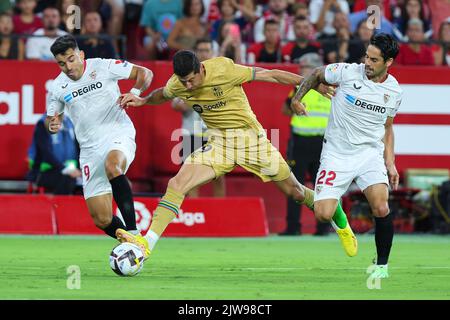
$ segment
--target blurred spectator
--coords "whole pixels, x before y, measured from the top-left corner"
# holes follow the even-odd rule
[[[73,34],[80,34],[81,30],[76,28],[76,26],[74,23],[76,19],[74,19],[74,10],[69,10],[71,6],[80,6],[80,4],[78,0],[58,0],[56,6],[56,8],[60,11],[61,17],[61,22],[59,26],[60,29]]]
[[[336,35],[333,37],[328,37],[324,39],[323,47],[325,59],[324,58],[326,64],[339,62],[356,63],[361,63],[364,59],[366,51],[366,47],[374,30],[367,28],[366,20],[362,20],[358,26],[357,30],[353,36],[350,32],[350,25],[347,17],[344,13],[340,12],[335,14],[335,20],[333,25],[336,30]]]
[[[419,19],[423,22],[425,38],[427,39],[431,38],[433,31],[431,25],[430,20],[426,18],[424,12],[423,8],[423,4],[421,0],[406,0],[401,7],[401,15],[394,18],[393,22],[395,37],[402,41],[408,41],[408,38],[406,34],[407,26],[408,21],[414,18]]]
[[[12,10],[12,2],[9,0],[0,0],[0,14],[7,14],[11,15],[13,13]]]
[[[172,102],[172,106],[174,110],[182,113],[182,128],[183,132],[181,156],[183,161],[193,152],[207,143],[206,126],[198,113],[193,110],[186,102],[179,98],[175,98]],[[201,62],[214,57],[212,41],[205,38],[197,41],[195,45],[194,51]],[[222,176],[212,181],[214,197],[225,197],[225,176]],[[198,187],[191,190],[188,194],[191,197],[198,197],[199,193],[199,189]]]
[[[85,14],[83,24],[83,35],[89,38],[83,38],[77,41],[80,49],[84,51],[86,59],[91,58],[118,58],[110,36],[107,34],[101,33],[102,29],[102,22],[100,14],[94,11]]]
[[[382,0],[383,2],[383,14],[386,19],[390,21],[392,21],[392,14],[391,10],[395,5],[404,1],[405,0]],[[359,12],[365,10],[366,10],[367,6],[366,5],[366,0],[355,0],[353,4],[352,10],[353,14],[355,12]]]
[[[333,26],[334,17],[336,12],[342,12],[345,14],[349,14],[350,9],[347,1],[343,0],[311,0],[309,5],[310,17],[310,22],[314,25],[315,29],[319,34],[319,38],[323,36],[328,36],[333,35],[337,32]]]
[[[109,6],[111,11],[110,14],[111,14],[110,18],[107,23],[107,31],[110,36],[117,37],[121,35],[124,20],[125,10],[125,0],[104,0]],[[118,47],[118,42],[115,38],[113,42],[116,51],[118,51],[119,45]]]
[[[400,47],[399,53],[396,59],[396,63],[403,65],[434,65],[434,60],[432,50],[426,45],[421,43],[425,38],[423,30],[423,22],[419,19],[414,18],[409,20],[407,28],[407,35],[411,43],[402,44]]]
[[[202,21],[206,22],[208,26],[212,26],[215,22],[221,18],[221,16],[219,10],[218,1],[216,0],[205,0],[204,2],[205,8],[205,12],[203,18],[202,16]]]
[[[265,21],[271,19],[276,21],[279,23],[280,37],[281,44],[285,44],[289,41],[295,40],[295,36],[292,24],[293,19],[294,18],[287,13],[287,0],[269,0],[268,7],[269,5],[269,11],[265,13],[263,17],[259,18],[256,22],[254,28],[254,38],[255,42],[262,42],[265,40],[264,35],[264,25]]]
[[[293,16],[295,17],[299,16],[303,16],[308,18],[309,20],[310,16],[309,12],[309,8],[306,4],[306,3],[301,2],[299,3],[295,3],[292,7]]]
[[[39,187],[44,187],[46,190],[55,194],[73,194],[77,184],[77,178],[81,177],[81,172],[78,168],[79,148],[75,138],[73,123],[66,117],[64,117],[61,130],[54,134],[50,134],[45,127],[44,121],[47,116],[45,113],[37,123],[34,130],[33,139],[28,154],[30,171],[27,175],[28,180],[35,183]]]
[[[310,20],[309,6],[305,4],[307,3],[295,3],[292,8],[293,14],[294,17],[303,16],[307,18]],[[315,39],[316,37],[316,33],[315,29],[313,25],[311,25],[311,29],[309,38],[311,39]]]
[[[438,41],[442,42],[433,46],[432,49],[435,62],[435,65],[440,66],[450,66],[450,17],[446,21],[442,22],[438,34]]]
[[[32,36],[39,36],[28,39],[26,46],[26,59],[54,60],[54,57],[50,50],[51,46],[57,37],[67,34],[66,32],[57,28],[60,24],[60,16],[59,12],[56,8],[52,7],[47,7],[43,12],[43,21],[44,27],[34,32]]]
[[[322,51],[320,43],[311,41],[309,38],[310,32],[312,25],[306,17],[300,16],[295,18],[294,23],[295,41],[290,42],[282,47],[282,56],[284,62],[298,63],[299,58],[303,55],[309,53],[316,53],[322,55]]]
[[[349,47],[349,57],[347,60],[348,63],[364,63],[366,52],[367,47],[372,36],[374,31],[367,26],[367,20],[362,20],[358,25],[352,41]]]
[[[433,29],[433,33],[437,39],[439,31],[439,30],[441,23],[450,17],[450,0],[428,0],[428,5],[430,9],[431,14],[431,18]]]
[[[253,38],[250,34],[251,30],[251,26],[247,20],[247,19],[242,16],[240,17],[236,17],[236,13],[239,7],[244,7],[237,4],[236,0],[218,0],[218,4],[221,18],[215,21],[212,25],[210,33],[211,39],[218,41],[219,31],[224,23],[229,22],[235,23],[239,26],[242,37],[245,42],[247,42],[250,36]]]
[[[206,36],[207,34],[207,28],[205,23],[201,22],[201,17],[204,12],[204,6],[202,0],[184,0],[183,7],[183,11],[184,17],[176,22],[174,27],[167,38],[167,44],[171,50],[176,51],[183,49],[188,49],[192,50],[197,40]]]
[[[43,24],[41,18],[34,14],[34,10],[37,4],[37,0],[17,0],[16,5],[20,12],[18,15],[14,15],[13,19],[14,31],[15,34],[30,34],[34,33],[38,29],[43,27]]]
[[[21,39],[11,36],[13,29],[13,25],[12,18],[9,14],[5,13],[0,13],[0,60],[3,59],[24,60],[24,45]]]
[[[182,0],[147,0],[144,5],[141,16],[140,25],[145,28],[146,34],[147,35],[144,39],[144,45],[148,52],[150,59],[161,58],[167,58],[168,50],[167,42],[166,41],[170,33],[174,27],[177,20],[181,18],[183,13],[183,9]]]
[[[369,24],[369,28],[374,28],[374,33],[386,33],[395,36],[392,23],[384,17],[383,12],[384,14],[384,6],[382,0],[366,0],[366,9],[358,12],[352,13],[349,15],[349,19],[351,27],[351,32],[354,33],[358,25],[361,20],[368,20]],[[373,23],[375,20],[368,19],[367,8],[374,5],[380,7],[381,20],[379,23],[379,28],[375,25]]]
[[[340,62],[345,62],[349,56],[349,41],[354,39],[351,35],[349,22],[346,14],[342,12],[336,12],[334,16],[333,26],[337,32],[334,35],[321,37],[322,44],[324,52],[324,58],[325,64]]]
[[[264,33],[265,41],[251,45],[248,50],[247,59],[247,63],[252,64],[256,62],[277,63],[282,62],[281,49],[280,44],[280,40],[279,25],[277,21],[273,20],[266,20],[264,27]]]
[[[219,34],[218,43],[219,51],[218,55],[230,58],[236,63],[245,63],[246,53],[246,46],[242,42],[240,33],[239,26],[233,23],[226,22],[222,27]]]

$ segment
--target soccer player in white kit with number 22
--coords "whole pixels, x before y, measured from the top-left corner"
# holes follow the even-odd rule
[[[118,228],[125,229],[132,233],[137,235],[135,212],[131,188],[125,174],[134,158],[136,149],[135,138],[135,129],[132,122],[126,113],[118,104],[118,99],[121,95],[117,80],[126,79],[137,80],[129,94],[139,95],[150,86],[153,76],[151,71],[143,67],[132,64],[126,61],[110,59],[84,59],[84,52],[80,51],[74,38],[70,34],[56,39],[50,48],[62,72],[58,76],[53,82],[47,96],[47,110],[46,127],[50,133],[56,133],[61,127],[61,117],[63,113],[67,113],[74,124],[76,137],[80,147],[80,162],[83,178],[83,189],[88,209],[94,221],[95,225],[111,237],[115,238],[115,232]],[[112,214],[112,196],[120,210],[126,226],[118,217]]]
[[[306,115],[307,108],[300,101],[307,92],[321,83],[339,86],[332,100],[332,107],[326,132],[321,157],[321,163],[317,176],[315,187],[314,210],[317,218],[321,221],[331,221],[335,229],[344,228],[331,220],[339,198],[346,192],[353,180],[366,196],[375,219],[375,241],[377,249],[377,262],[372,277],[377,278],[388,278],[387,265],[394,233],[392,218],[389,214],[388,199],[388,190],[389,182],[394,190],[398,187],[399,177],[394,160],[394,143],[393,120],[401,104],[402,91],[396,79],[386,71],[392,65],[399,50],[397,42],[389,35],[381,33],[373,36],[368,46],[364,64],[353,64],[339,63],[316,69],[301,85],[292,102],[291,107],[296,114]]]

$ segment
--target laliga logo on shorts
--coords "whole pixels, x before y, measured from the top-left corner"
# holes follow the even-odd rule
[[[197,212],[193,213],[189,212],[184,213],[182,210],[180,210],[177,217],[171,222],[174,223],[181,223],[189,227],[193,226],[195,224],[204,224],[205,222],[205,216],[203,212]]]

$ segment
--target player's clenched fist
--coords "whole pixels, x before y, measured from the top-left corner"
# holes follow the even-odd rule
[[[120,107],[125,109],[129,107],[136,107],[141,106],[145,104],[145,99],[137,96],[132,93],[124,93],[126,94],[121,94],[121,96],[119,98],[119,103]]]
[[[58,116],[54,116],[50,119],[49,124],[49,132],[53,133],[57,133],[61,127],[61,122]]]
[[[307,114],[305,105],[299,101],[294,99],[292,99],[291,106],[292,111],[297,115],[304,116],[308,115]]]

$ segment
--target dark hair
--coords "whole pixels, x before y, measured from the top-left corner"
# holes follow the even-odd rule
[[[267,19],[266,21],[265,19],[264,28],[269,25],[277,25],[278,27],[279,23],[279,22],[274,19]]]
[[[64,54],[68,49],[72,49],[75,50],[79,48],[75,39],[72,35],[65,35],[56,39],[55,41],[50,48],[50,49],[52,53],[56,58],[56,55],[60,54]]]
[[[193,0],[184,0],[183,8],[183,12],[184,16],[189,17],[191,16],[190,10],[191,6]],[[204,16],[203,15],[205,11],[205,7],[203,1],[203,0],[200,1],[202,8],[200,15],[200,16]]]
[[[218,0],[217,2],[217,6],[219,10],[220,14],[222,11],[222,6],[225,1],[231,2],[231,0]],[[234,14],[237,10],[230,2],[231,7],[232,6]]]
[[[194,46],[194,50],[197,50],[198,46],[203,43],[208,43],[212,45],[212,40],[208,38],[201,38],[197,40]]]
[[[385,62],[390,58],[395,59],[397,56],[399,52],[399,46],[397,42],[391,35],[384,33],[379,33],[373,35],[370,40],[370,45],[372,45],[376,47],[380,50],[382,55]]]
[[[403,31],[406,31],[408,26],[408,21],[412,18],[410,18],[408,13],[407,12],[407,8],[406,10],[407,4],[412,0],[405,0],[401,9],[401,15],[402,19],[401,23],[401,27]],[[423,21],[421,22],[424,22],[427,20],[425,16],[423,4],[422,0],[417,0],[419,3],[420,11],[419,15],[419,19]],[[424,31],[425,29],[425,23],[424,24]]]
[[[310,22],[307,17],[306,17],[302,15],[298,15],[300,16],[296,16],[294,20],[294,23],[298,21],[302,21],[300,22],[307,21],[309,24]]]
[[[180,50],[174,55],[173,60],[173,66],[174,72],[177,76],[184,77],[190,74],[191,72],[198,73],[200,72],[200,62],[194,52],[187,50]]]

